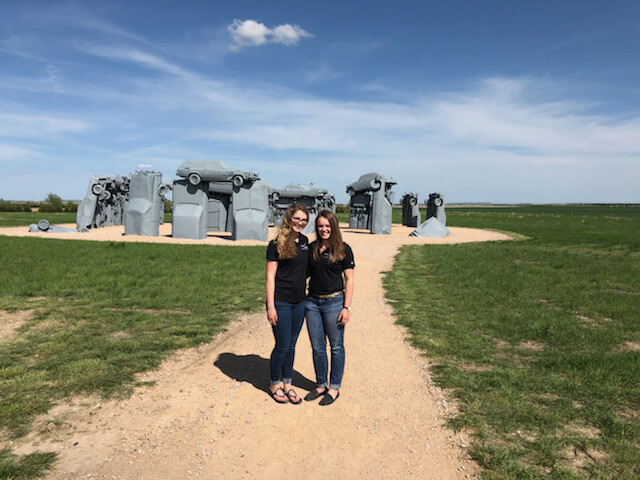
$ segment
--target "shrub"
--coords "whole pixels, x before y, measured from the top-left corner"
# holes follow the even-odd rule
[[[39,208],[39,212],[73,212],[77,211],[77,204],[71,201],[64,202],[61,197],[53,193],[49,193],[44,201],[40,203]]]
[[[0,212],[30,212],[30,208],[28,203],[6,201],[0,198]]]

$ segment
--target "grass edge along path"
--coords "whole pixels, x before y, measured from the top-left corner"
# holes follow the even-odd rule
[[[520,232],[532,240],[443,246],[403,246],[384,280],[385,290],[399,323],[407,327],[412,343],[431,359],[433,378],[455,398],[460,413],[449,422],[451,427],[468,431],[473,439],[469,454],[483,467],[482,477],[489,479],[640,479],[640,384],[640,299],[637,282],[640,266],[640,249],[636,233],[640,228],[640,210],[583,209],[577,214],[568,209],[551,208],[448,212],[451,224]]]
[[[19,314],[23,320],[12,337],[0,342],[0,424],[3,439],[18,438],[31,430],[33,419],[74,395],[127,396],[137,384],[137,374],[157,368],[162,361],[177,350],[207,342],[238,314],[254,311],[263,303],[264,247],[236,247],[76,241],[49,239],[0,237],[0,251],[6,252],[0,264],[0,313],[6,317]],[[0,455],[0,478],[38,478],[53,464],[53,454],[44,452],[18,458],[5,448]]]

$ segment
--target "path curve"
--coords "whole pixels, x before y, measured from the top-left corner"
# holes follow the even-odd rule
[[[398,247],[405,244],[443,244],[510,239],[504,234],[477,229],[451,228],[452,235],[442,239],[408,237],[411,228],[394,226],[392,235],[376,235],[345,229],[343,238],[352,246],[356,261],[356,287],[351,320],[346,331],[347,364],[340,399],[329,408],[306,402],[299,406],[276,404],[266,393],[268,360],[274,341],[263,311],[239,319],[209,344],[180,352],[143,378],[157,382],[154,386],[140,388],[128,399],[102,402],[97,399],[76,399],[68,405],[57,407],[39,421],[45,433],[28,437],[12,447],[18,454],[38,450],[54,450],[61,455],[49,479],[182,479],[191,478],[260,479],[273,478],[300,479],[396,479],[400,478],[459,479],[474,477],[475,465],[466,458],[464,437],[442,427],[446,417],[452,410],[442,392],[431,383],[427,361],[406,343],[404,329],[394,323],[391,308],[385,301],[381,273],[390,270]],[[299,394],[311,388],[314,376],[309,341],[304,328],[298,344],[294,380]],[[227,240],[209,237],[209,243],[233,244]]]

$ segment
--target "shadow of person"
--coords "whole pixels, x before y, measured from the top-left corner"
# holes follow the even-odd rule
[[[220,354],[213,364],[227,376],[237,381],[246,382],[251,384],[256,388],[269,394],[269,382],[270,374],[269,359],[264,358],[254,354],[244,355],[238,355],[227,352]],[[295,370],[293,370],[292,377],[292,384],[296,387],[309,391],[315,387],[315,383]]]

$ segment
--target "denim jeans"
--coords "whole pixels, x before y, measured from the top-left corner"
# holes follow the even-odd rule
[[[295,355],[295,346],[304,321],[305,301],[297,303],[291,303],[279,301],[275,301],[275,306],[278,317],[277,324],[272,328],[276,343],[270,358],[270,380],[271,384],[276,384],[280,382],[287,383],[292,383],[292,374]]]
[[[306,310],[307,327],[313,351],[313,361],[316,375],[317,387],[327,387],[328,365],[328,360],[326,346],[326,338],[329,338],[331,353],[331,370],[329,382],[329,387],[335,389],[340,388],[344,371],[345,360],[344,337],[344,326],[339,325],[338,318],[344,303],[344,295],[340,294],[334,297],[325,299],[311,296],[307,297]]]

